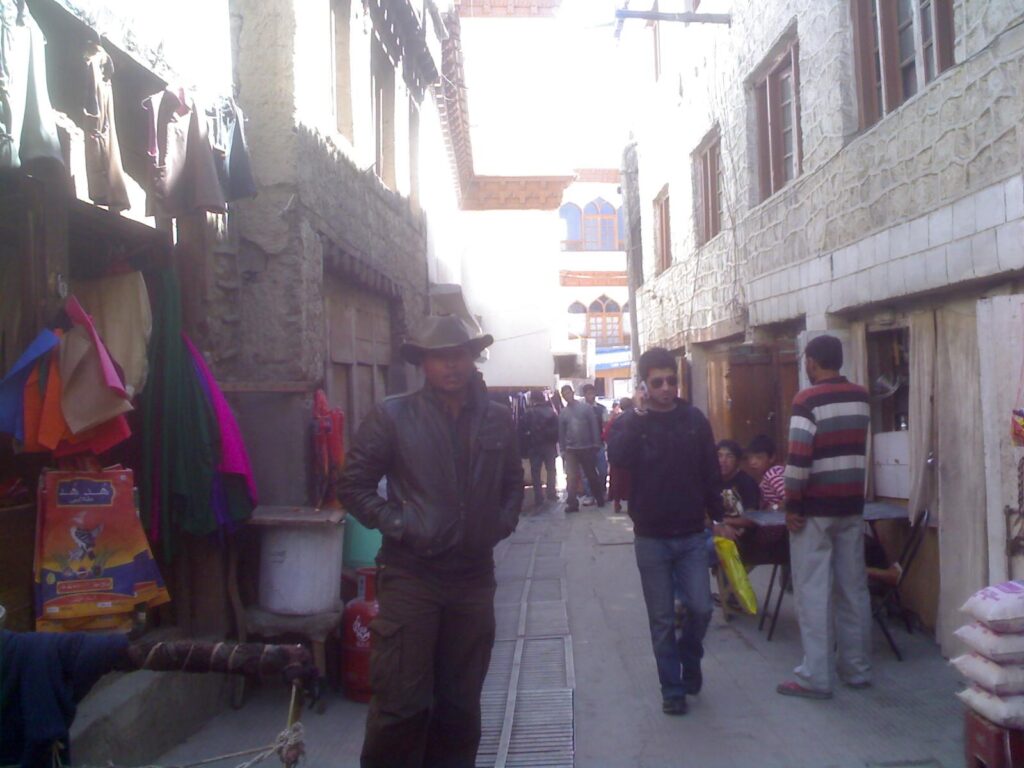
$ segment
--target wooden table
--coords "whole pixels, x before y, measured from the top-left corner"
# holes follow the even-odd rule
[[[885,502],[867,502],[864,507],[863,519],[870,523],[882,520],[909,520],[907,509],[901,506]],[[744,512],[742,516],[753,521],[760,526],[785,525],[785,513],[781,510],[751,510]]]

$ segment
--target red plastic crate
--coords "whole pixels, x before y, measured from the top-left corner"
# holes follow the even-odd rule
[[[1024,731],[1001,727],[968,709],[965,713],[965,755],[967,768],[1024,768]]]

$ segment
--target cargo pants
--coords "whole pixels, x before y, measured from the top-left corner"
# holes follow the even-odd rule
[[[361,768],[421,768],[473,768],[481,735],[480,697],[495,638],[494,596],[495,584],[493,571],[471,576],[416,573],[382,564],[378,577],[379,616],[372,622],[371,681],[372,691],[361,758]]]

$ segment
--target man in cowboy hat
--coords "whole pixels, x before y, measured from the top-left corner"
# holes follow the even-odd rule
[[[523,475],[511,411],[491,401],[473,361],[494,339],[477,333],[455,316],[426,317],[417,336],[400,347],[405,360],[422,367],[426,383],[419,391],[387,399],[366,418],[353,441],[339,485],[340,501],[360,522],[383,533],[377,585],[380,613],[372,623],[371,685],[373,690],[361,759],[361,766],[474,766],[481,733],[480,696],[495,636],[493,547],[516,528],[523,495]],[[378,482],[387,476],[387,499],[377,495]]]

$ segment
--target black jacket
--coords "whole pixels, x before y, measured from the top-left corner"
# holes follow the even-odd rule
[[[549,403],[530,405],[521,419],[523,450],[527,453],[546,447],[555,445],[559,438],[559,425],[558,416]]]
[[[450,572],[475,571],[493,567],[493,547],[516,529],[523,496],[523,474],[511,412],[508,407],[488,401],[485,387],[480,381],[471,392],[468,469],[465,485],[459,483],[454,425],[437,398],[429,389],[387,399],[366,417],[354,440],[339,482],[339,497],[345,508],[367,527],[380,529],[384,537],[380,557],[382,563],[408,568]],[[379,480],[387,475],[389,497],[385,500],[377,494]]]
[[[706,512],[716,522],[723,517],[722,484],[715,443],[709,422],[699,410],[682,400],[677,400],[676,408],[664,413],[649,411],[642,414],[631,411],[616,419],[609,431],[608,452],[610,463],[629,470],[631,478],[629,509],[636,535],[647,537],[668,538],[696,533],[704,530]]]

